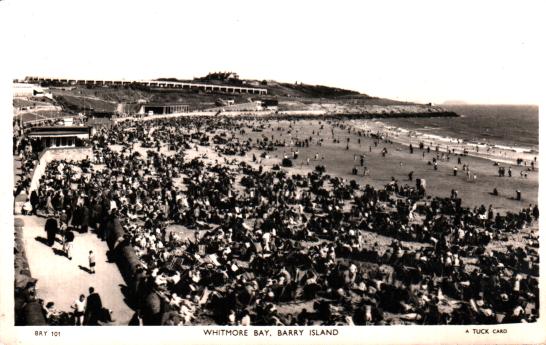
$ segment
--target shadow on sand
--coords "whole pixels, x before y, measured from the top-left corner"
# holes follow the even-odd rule
[[[92,273],[90,269],[81,265],[78,265],[79,269],[80,269],[90,274]]]
[[[45,245],[49,246],[48,240],[45,238],[40,236],[36,236],[38,237],[35,237],[35,240]]]
[[[57,255],[61,256],[66,257],[66,253],[62,250],[57,248],[53,248],[53,251],[55,255]]]

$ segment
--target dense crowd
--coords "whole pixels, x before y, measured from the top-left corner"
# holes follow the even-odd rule
[[[320,165],[306,174],[290,173],[282,169],[264,169],[259,163],[271,150],[288,146],[285,139],[229,140],[225,133],[241,133],[240,121],[202,117],[139,122],[125,121],[97,132],[92,141],[94,156],[82,162],[56,161],[49,164],[37,190],[30,197],[30,212],[59,220],[61,227],[83,232],[93,230],[106,241],[115,233],[125,234],[112,247],[120,248],[127,244],[133,248],[140,265],[130,280],[136,320],[144,320],[144,324],[187,325],[209,323],[232,325],[360,325],[401,323],[434,324],[483,324],[536,321],[538,315],[538,241],[530,235],[528,244],[504,251],[488,245],[493,241],[501,241],[535,223],[539,216],[538,207],[530,205],[519,212],[496,213],[492,207],[463,208],[458,196],[426,198],[422,190],[394,180],[383,188],[376,188],[328,174]],[[322,139],[306,138],[292,145],[298,147],[316,143],[319,150]],[[199,147],[209,147],[214,154],[199,156]],[[253,151],[252,163],[237,159]],[[265,124],[259,123],[249,130],[260,132]],[[152,291],[158,298],[151,302],[146,298]],[[379,134],[366,133],[380,141]],[[287,159],[298,159],[294,152]]]

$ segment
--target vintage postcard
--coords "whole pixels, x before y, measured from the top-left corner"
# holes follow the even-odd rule
[[[0,8],[7,61],[2,67],[3,153],[2,279],[0,344],[207,344],[214,343],[255,344],[287,343],[298,344],[546,344],[543,280],[539,181],[541,177],[539,114],[542,110],[538,79],[543,61],[540,9],[539,2],[327,1],[207,1],[203,2],[85,1],[1,1]]]

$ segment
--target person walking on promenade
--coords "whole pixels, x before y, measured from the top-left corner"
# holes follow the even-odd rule
[[[72,231],[68,230],[67,229],[64,239],[64,243],[63,245],[65,253],[69,260],[72,260],[72,255],[74,238],[74,234]]]
[[[82,293],[79,298],[80,299],[77,299],[72,307],[74,309],[75,323],[78,327],[79,326],[83,325],[84,317],[84,313],[86,309],[86,302],[85,297]]]
[[[90,271],[91,274],[95,274],[95,267],[96,263],[95,259],[95,255],[91,249],[89,252],[89,258],[88,256],[89,261],[89,265]]]
[[[32,206],[32,214],[37,215],[37,210],[40,202],[39,197],[36,191],[34,189],[31,193],[30,198],[30,202]]]
[[[47,234],[47,243],[51,248],[54,244],[56,235],[58,230],[58,226],[57,221],[55,218],[48,218],[45,224],[45,230]]]
[[[100,313],[102,309],[102,302],[99,294],[95,292],[94,287],[89,287],[89,295],[87,298],[84,321],[86,325],[98,325],[98,321]]]

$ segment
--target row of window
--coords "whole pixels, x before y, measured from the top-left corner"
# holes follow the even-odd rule
[[[44,138],[46,147],[68,147],[75,146],[75,141],[76,137],[59,137],[55,138]]]

